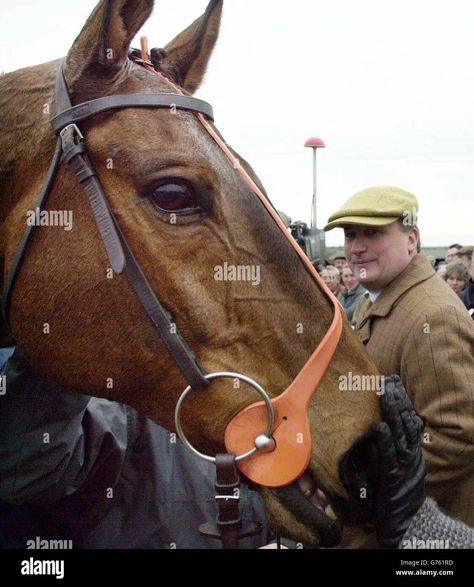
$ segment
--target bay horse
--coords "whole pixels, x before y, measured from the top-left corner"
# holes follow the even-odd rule
[[[3,344],[15,342],[35,370],[67,389],[127,403],[172,432],[176,402],[187,381],[146,315],[126,276],[119,269],[124,263],[104,248],[94,215],[73,172],[64,161],[58,163],[48,194],[45,221],[35,206],[54,153],[55,136],[49,120],[61,110],[54,82],[63,74],[65,91],[74,106],[103,97],[175,94],[180,87],[185,105],[201,82],[218,36],[223,0],[211,0],[204,14],[159,52],[158,75],[130,58],[130,43],[152,11],[153,0],[100,0],[64,59],[4,74],[0,80],[0,214],[0,276],[5,287],[27,222],[38,222],[10,291],[6,318],[0,327]],[[198,104],[199,115],[182,106],[173,111],[148,107],[127,107],[99,112],[78,122],[76,128],[85,138],[89,157],[114,217],[120,230],[157,297],[206,372],[240,372],[259,382],[275,399],[291,384],[331,326],[335,306],[324,286],[296,253],[268,206],[254,192],[264,190],[249,164],[232,152],[238,165],[229,164],[228,156],[199,120],[206,107]],[[334,513],[345,524],[353,525],[371,519],[371,436],[380,416],[376,394],[371,391],[343,392],[338,384],[341,376],[374,376],[377,371],[344,317],[341,336],[329,366],[308,408],[313,450],[307,471],[327,497]],[[189,396],[183,414],[187,438],[202,451],[212,454],[223,451],[225,429],[234,416],[257,399],[247,386],[227,392],[222,379]],[[284,489],[261,487],[269,518],[277,531],[307,544],[332,545],[324,526],[334,524],[328,510],[307,500],[298,488],[290,499]],[[230,279],[228,268],[257,267],[252,279]],[[71,221],[63,226],[46,225],[58,210]],[[226,268],[227,279],[216,278],[216,268]],[[255,185],[243,180],[242,169]]]

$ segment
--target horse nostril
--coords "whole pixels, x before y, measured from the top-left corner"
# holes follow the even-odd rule
[[[359,438],[341,460],[339,466],[339,471],[341,482],[349,495],[350,501],[342,506],[342,516],[348,518],[351,523],[361,523],[370,520],[373,516],[373,507],[375,482],[376,460],[377,456],[375,443],[373,434],[369,433]]]
[[[377,456],[372,434],[367,434],[357,440],[346,454],[341,463],[341,479],[347,491],[353,499],[366,499],[372,495],[374,486],[374,477],[376,460]]]

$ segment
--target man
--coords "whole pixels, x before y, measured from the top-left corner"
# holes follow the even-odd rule
[[[339,295],[337,296],[343,307],[349,320],[354,327],[356,322],[354,317],[356,314],[355,310],[358,306],[358,304],[366,291],[362,285],[360,285],[354,275],[350,266],[346,264],[342,271],[342,280],[345,287],[344,291]]]
[[[347,261],[345,256],[337,256],[335,257],[334,258],[334,264],[335,266],[338,270],[341,275],[342,275],[343,268],[347,265]]]
[[[333,294],[337,297],[341,295],[344,289],[341,283],[341,276],[338,270],[333,265],[328,265],[323,269],[321,273],[321,277],[328,287]]]
[[[357,193],[330,217],[325,230],[342,227],[345,234],[345,254],[357,280],[369,291],[370,299],[355,328],[382,375],[399,375],[417,411],[425,421],[423,444],[428,473],[426,480],[427,495],[434,497],[448,514],[474,525],[474,325],[461,302],[448,285],[437,277],[425,255],[420,252],[420,237],[417,225],[418,202],[415,196],[398,188],[386,187],[373,187]]]
[[[448,250],[445,259],[446,264],[448,264],[454,260],[455,260],[456,256],[457,256],[458,252],[462,247],[463,246],[458,243],[454,243],[448,247]]]

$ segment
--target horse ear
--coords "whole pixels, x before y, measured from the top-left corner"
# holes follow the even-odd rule
[[[93,11],[70,50],[67,57],[65,69],[66,80],[71,90],[74,91],[74,85],[84,78],[104,78],[108,80],[116,78],[127,60],[131,41],[151,14],[153,7],[153,0],[102,0]]]
[[[223,0],[211,0],[204,14],[178,35],[165,47],[166,55],[162,62],[165,71],[174,81],[190,93],[194,93],[199,86],[204,76],[210,56],[217,40],[221,18]]]

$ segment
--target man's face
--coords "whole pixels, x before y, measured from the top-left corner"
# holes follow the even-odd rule
[[[448,249],[448,251],[445,258],[446,263],[448,264],[454,260],[455,260],[457,256],[458,251],[459,250],[455,247]]]
[[[344,259],[336,259],[335,262],[335,266],[342,275],[343,266],[344,267],[347,263],[348,262]]]
[[[328,287],[333,293],[337,290],[338,287],[340,282],[340,278],[338,277],[338,273],[326,270],[322,270],[321,277]]]
[[[374,292],[386,286],[407,267],[416,252],[418,229],[414,228],[407,232],[403,232],[399,222],[395,222],[387,226],[382,227],[362,226],[344,226],[345,240],[345,255],[357,281],[370,291]]]
[[[347,290],[352,291],[357,288],[358,284],[358,283],[353,273],[351,268],[346,264],[342,271],[342,280]]]

